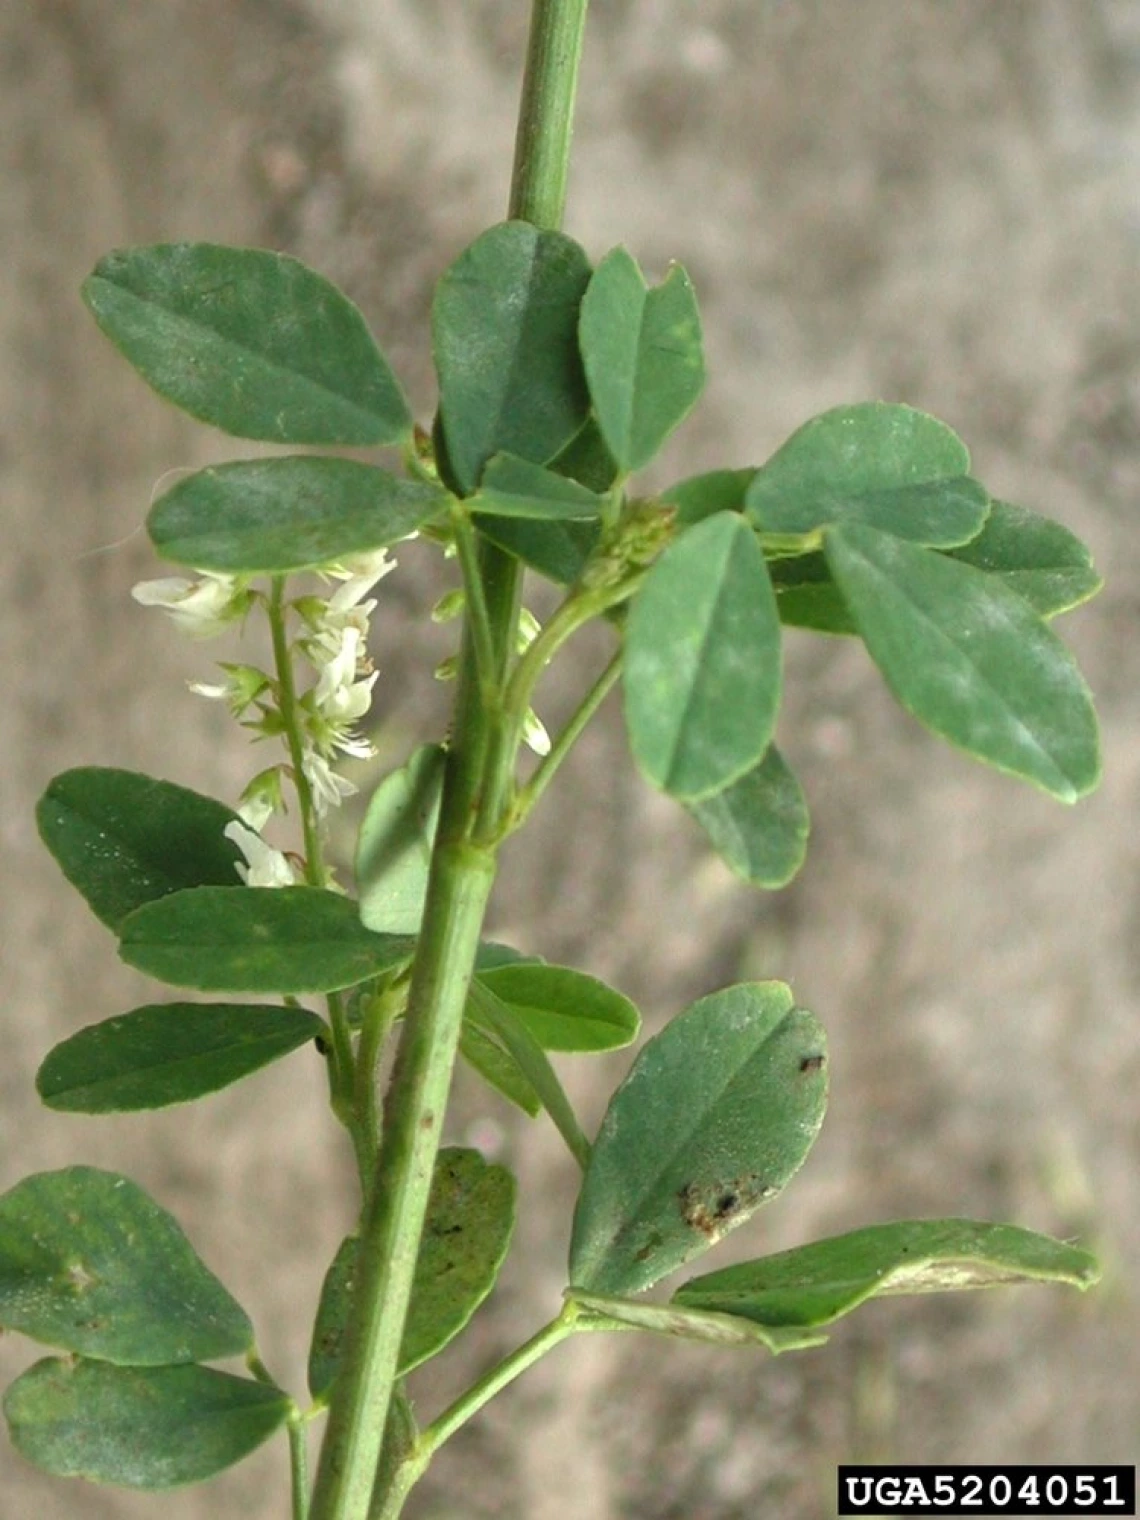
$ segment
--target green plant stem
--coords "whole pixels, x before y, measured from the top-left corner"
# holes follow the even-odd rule
[[[557,1317],[546,1325],[470,1387],[434,1421],[423,1429],[417,1441],[416,1456],[426,1466],[427,1459],[494,1396],[575,1331],[582,1311],[574,1301],[568,1300]]]
[[[369,1157],[370,1174],[375,1165],[380,1146],[380,1107],[378,1093],[378,1064],[389,1034],[404,1005],[406,991],[402,981],[396,985],[387,987],[371,997],[363,1011],[360,1038],[356,1053],[355,1086],[355,1106],[357,1120],[364,1134]]]
[[[494,636],[484,596],[477,535],[465,510],[457,506],[451,515],[456,547],[463,577],[468,619],[471,628],[474,652],[481,680],[481,695],[484,702],[497,699],[498,687]]]
[[[487,712],[469,607],[465,627],[454,727],[445,775],[442,802],[404,1028],[384,1118],[381,1155],[362,1221],[359,1276],[347,1329],[344,1360],[331,1405],[313,1499],[312,1520],[367,1520],[376,1488],[386,1485],[378,1467],[393,1394],[396,1368],[469,983],[495,868],[495,852],[477,843],[489,819],[501,817],[511,772],[501,764],[488,771],[488,757],[502,754],[502,711]],[[564,202],[574,95],[587,0],[534,0],[509,214],[553,229],[560,221]],[[518,620],[520,569],[515,559],[484,543],[479,552],[479,572],[499,694],[512,660]],[[377,1493],[381,1514],[398,1515],[401,1500]]]
[[[292,1520],[309,1520],[309,1490],[307,1432],[306,1423],[300,1417],[288,1420],[287,1429],[290,1453],[291,1488],[292,1496]]]
[[[586,694],[581,703],[553,741],[549,752],[543,759],[527,783],[521,787],[512,802],[504,827],[504,837],[520,828],[543,794],[566,757],[620,676],[623,655],[619,649],[614,655]]]

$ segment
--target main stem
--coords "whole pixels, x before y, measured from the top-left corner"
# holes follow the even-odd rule
[[[496,752],[501,709],[487,709],[470,625],[464,636],[455,722],[445,777],[440,819],[402,1038],[385,1115],[380,1159],[362,1218],[357,1282],[344,1357],[331,1406],[313,1498],[311,1520],[367,1520],[398,1366],[398,1358],[470,978],[495,871],[495,849],[484,845],[502,814],[506,776],[489,774],[488,757]],[[560,225],[565,201],[574,99],[588,0],[534,0],[510,199],[510,215],[552,230]],[[515,643],[520,576],[517,561],[484,542],[479,555],[485,605],[502,692]]]

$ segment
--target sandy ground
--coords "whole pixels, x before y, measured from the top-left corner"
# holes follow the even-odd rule
[[[568,226],[596,256],[622,239],[651,271],[682,259],[701,293],[713,380],[661,475],[761,460],[799,421],[831,404],[877,396],[930,408],[959,428],[992,490],[1063,519],[1092,542],[1110,583],[1068,626],[1103,709],[1106,767],[1102,791],[1070,812],[935,745],[894,707],[857,647],[792,637],[782,744],[806,783],[815,821],[810,863],[778,898],[748,894],[711,861],[689,824],[634,777],[611,709],[509,861],[493,914],[499,935],[612,978],[658,1023],[693,996],[741,975],[783,975],[827,1023],[833,1044],[832,1112],[801,1178],[740,1245],[751,1253],[898,1214],[1000,1216],[1099,1246],[1106,1285],[1087,1299],[1046,1291],[877,1305],[838,1329],[829,1348],[779,1361],[617,1338],[563,1348],[451,1446],[408,1510],[422,1520],[745,1520],[828,1516],[836,1462],[1133,1462],[1140,1425],[1140,1317],[1130,1271],[1140,1260],[1140,899],[1137,895],[1140,627],[1137,245],[1140,238],[1140,8],[1124,0],[595,0]],[[75,292],[94,260],[111,246],[179,237],[254,242],[295,251],[343,284],[363,306],[426,417],[432,405],[424,317],[433,278],[467,239],[503,214],[526,5],[502,0],[8,0],[0,8],[0,680],[3,684],[0,1182],[76,1160],[128,1170],[181,1219],[210,1263],[254,1313],[269,1362],[299,1387],[316,1285],[352,1209],[346,1153],[324,1118],[318,1065],[305,1056],[188,1112],[102,1122],[49,1115],[34,1102],[33,1072],[52,1042],[149,996],[37,844],[31,808],[52,773],[77,763],[120,764],[233,797],[251,764],[217,712],[182,689],[208,660],[130,602],[129,586],[155,569],[139,524],[162,473],[242,451],[167,412],[127,371],[85,317]],[[482,1313],[448,1368],[416,1386],[425,1409],[550,1314],[562,1280],[571,1168],[542,1127],[478,1123],[479,1094],[463,1085],[453,1132],[495,1143],[523,1177],[526,1212],[498,1306]],[[0,1454],[0,1515],[41,1520],[284,1516],[284,1452],[279,1442],[211,1485],[157,1499],[52,1482]],[[390,760],[440,727],[443,699],[428,675],[447,642],[415,621],[440,588],[428,557],[409,551],[376,623],[381,741]],[[591,1120],[624,1060],[568,1075]],[[587,671],[585,652],[545,699],[552,713]],[[26,1344],[5,1338],[0,1363],[8,1376],[31,1360]]]

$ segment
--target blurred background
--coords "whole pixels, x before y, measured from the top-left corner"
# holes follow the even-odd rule
[[[491,923],[496,936],[603,975],[638,1000],[652,1029],[696,995],[744,975],[779,975],[825,1020],[832,1042],[832,1105],[820,1141],[788,1194],[734,1238],[724,1254],[755,1254],[900,1214],[1006,1218],[1096,1247],[1106,1280],[1092,1296],[1040,1289],[875,1304],[837,1327],[827,1348],[777,1360],[622,1335],[564,1346],[450,1444],[407,1511],[420,1520],[817,1520],[832,1513],[836,1462],[1134,1462],[1140,1421],[1140,1311],[1130,1273],[1140,1261],[1140,703],[1140,308],[1140,6],[1113,0],[594,0],[567,227],[595,257],[622,240],[656,276],[676,257],[690,268],[703,306],[711,378],[705,399],[661,465],[659,481],[717,464],[758,464],[805,418],[833,404],[879,397],[931,409],[963,434],[991,491],[1060,519],[1091,542],[1109,585],[1066,623],[1104,715],[1105,784],[1072,812],[939,746],[893,705],[859,647],[791,634],[781,745],[804,781],[815,821],[807,868],[787,892],[765,897],[733,882],[683,815],[635,778],[613,702],[505,863]],[[425,321],[433,279],[468,240],[505,211],[526,0],[8,0],[0,6],[0,722],[5,780],[0,791],[0,1184],[75,1160],[128,1171],[178,1217],[210,1265],[253,1312],[267,1362],[299,1390],[320,1275],[353,1214],[349,1155],[325,1113],[320,1065],[308,1053],[189,1110],[111,1120],[51,1115],[36,1104],[34,1070],[59,1038],[150,998],[36,840],[32,806],[53,773],[79,763],[129,766],[231,799],[260,764],[217,708],[185,693],[186,679],[209,679],[212,655],[130,601],[131,584],[159,572],[139,527],[161,475],[244,451],[177,416],[137,381],[85,316],[77,286],[111,246],[185,238],[261,244],[295,253],[340,283],[362,306],[426,421],[433,405]],[[416,1395],[426,1411],[550,1317],[563,1280],[573,1166],[548,1128],[515,1117],[462,1080],[451,1138],[482,1144],[520,1171],[524,1211],[500,1295]],[[423,622],[448,573],[415,545],[383,586],[374,626],[378,735],[384,766],[441,731],[448,695],[430,677],[454,635]],[[0,1515],[41,1520],[266,1519],[287,1513],[283,1440],[208,1486],[156,1498],[46,1480],[0,1444]],[[628,1057],[566,1071],[591,1130]],[[593,668],[597,645],[571,658],[539,702],[550,716]],[[27,1343],[0,1341],[4,1382],[34,1358]]]

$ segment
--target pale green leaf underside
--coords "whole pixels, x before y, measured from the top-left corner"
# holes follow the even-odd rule
[[[371,797],[357,838],[355,868],[361,921],[370,929],[390,933],[417,933],[421,922],[429,868],[440,803],[446,754],[441,745],[426,745],[418,748],[404,765],[384,778]]]
[[[570,1289],[567,1296],[598,1319],[588,1323],[587,1328],[636,1329],[680,1339],[695,1340],[723,1347],[764,1348],[774,1355],[787,1351],[805,1349],[823,1344],[827,1336],[794,1328],[764,1326],[741,1316],[679,1307],[676,1301],[665,1304],[634,1300]]]
[[[1099,1279],[1099,1269],[1093,1257],[1075,1247],[1016,1226],[959,1219],[896,1222],[869,1227],[708,1274],[684,1284],[674,1296],[675,1304],[743,1317],[771,1327],[813,1327],[831,1323],[872,1297],[891,1294],[916,1294],[1034,1282],[1068,1284],[1085,1290]]]

